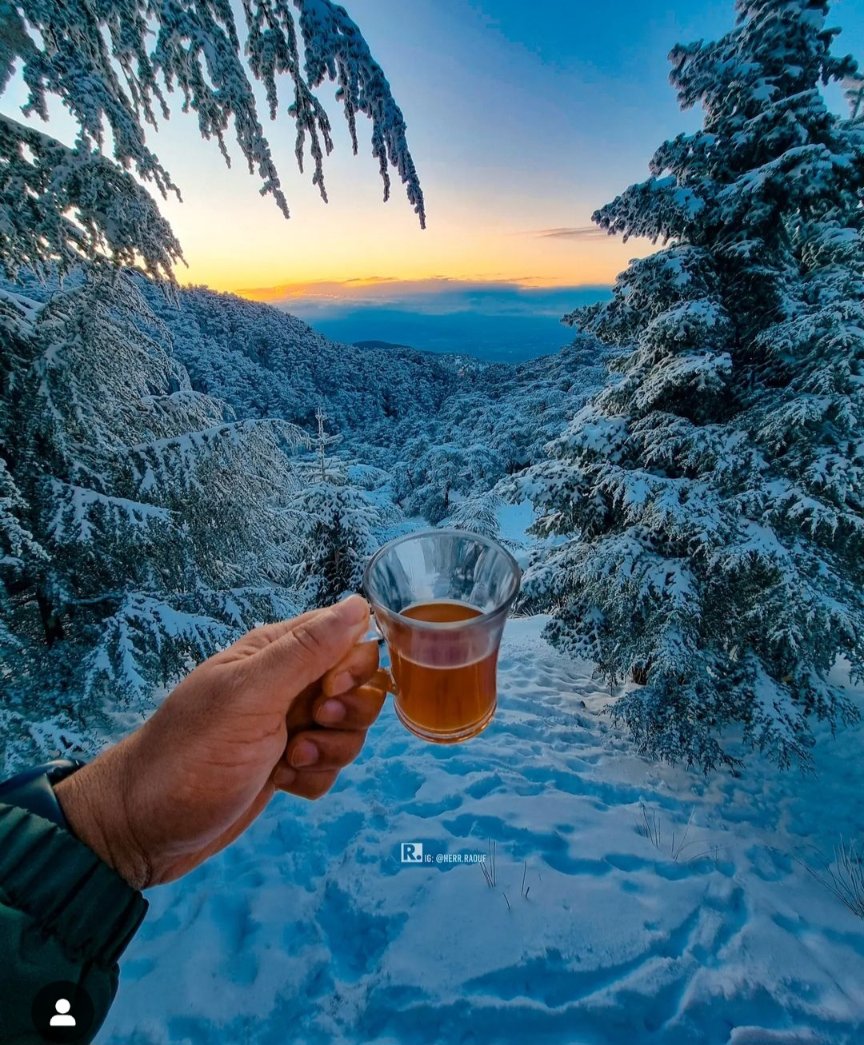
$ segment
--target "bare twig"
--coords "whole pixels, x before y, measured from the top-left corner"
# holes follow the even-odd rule
[[[664,844],[661,819],[657,811],[647,807],[644,802],[640,802],[642,821],[636,828],[637,832],[647,838],[658,851],[668,855],[673,861],[678,862],[686,849],[705,841],[701,839],[689,839],[690,832],[696,808],[692,808],[683,832],[672,831],[669,842]]]
[[[487,884],[490,888],[494,888],[496,884],[495,841],[489,838],[487,846],[488,860],[485,862],[479,863]]]
[[[645,803],[640,801],[640,807],[642,815],[643,824],[637,826],[637,831],[646,837],[656,849],[661,850],[661,835],[659,819],[655,810],[649,810]]]
[[[687,838],[690,830],[695,809],[692,809],[683,833],[679,840],[673,831],[670,849],[670,854],[675,862],[677,862],[683,850],[689,845],[696,844],[695,841],[687,842]]]

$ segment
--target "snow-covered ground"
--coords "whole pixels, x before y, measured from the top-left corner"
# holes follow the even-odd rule
[[[500,710],[486,733],[452,748],[424,744],[404,731],[388,703],[358,762],[345,771],[333,792],[315,804],[280,795],[240,841],[182,881],[150,892],[151,912],[123,961],[119,996],[98,1041],[126,1045],[166,1043],[333,1043],[407,1045],[423,1043],[605,1043],[843,1045],[864,1041],[864,926],[805,869],[842,838],[861,837],[864,782],[861,727],[821,744],[815,775],[781,774],[755,757],[744,775],[705,777],[644,762],[609,726],[601,710],[609,697],[590,677],[590,666],[570,663],[539,638],[543,617],[510,620],[500,660]],[[495,885],[489,886],[479,864],[435,861],[486,853],[495,842]],[[401,843],[422,842],[430,863],[401,863]]]

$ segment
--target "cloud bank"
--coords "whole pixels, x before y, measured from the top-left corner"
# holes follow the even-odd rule
[[[610,297],[609,286],[541,286],[529,277],[506,280],[461,280],[440,276],[419,280],[404,280],[386,276],[374,275],[345,281],[298,283],[240,291],[242,296],[262,300],[293,313],[329,337],[342,341],[381,340],[437,352],[456,352],[505,361],[516,361],[558,350],[572,339],[571,331],[560,323],[561,316],[579,306]]]
[[[608,239],[609,233],[605,230],[593,225],[589,226],[569,227],[560,227],[537,230],[530,234],[539,238],[561,238],[575,240],[586,241]]]

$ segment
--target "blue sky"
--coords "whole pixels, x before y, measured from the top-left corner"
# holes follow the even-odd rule
[[[516,0],[353,0],[348,7],[386,71],[409,125],[409,140],[426,187],[430,224],[453,213],[510,268],[463,273],[459,256],[443,278],[412,282],[399,279],[396,263],[376,287],[319,286],[309,296],[293,296],[288,306],[332,337],[348,340],[381,338],[435,350],[465,350],[509,360],[556,349],[569,337],[557,318],[570,308],[605,295],[603,288],[631,257],[653,249],[650,243],[609,239],[590,227],[590,214],[627,185],[646,176],[649,157],[664,139],[699,125],[701,113],[681,110],[668,80],[668,53],[673,43],[719,37],[733,25],[733,5],[725,0],[671,0],[665,3],[623,2],[587,3],[538,0],[529,7]],[[835,2],[830,23],[845,26],[835,49],[864,55],[864,4]],[[505,244],[493,233],[500,228],[510,233]],[[479,287],[471,277],[490,281]]]

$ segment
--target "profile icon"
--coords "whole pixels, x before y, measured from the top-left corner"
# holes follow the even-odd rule
[[[37,1040],[49,1044],[81,1045],[91,1039],[96,1017],[93,1001],[83,984],[67,981],[54,981],[41,988],[33,999],[31,1013]],[[0,1017],[0,1041],[5,1040]]]
[[[76,1019],[70,1014],[71,1004],[69,1000],[61,997],[56,1000],[55,1005],[55,1014],[51,1019],[49,1025],[52,1027],[76,1027]]]

